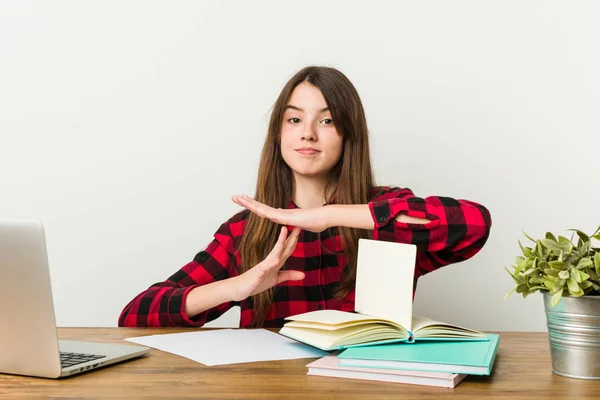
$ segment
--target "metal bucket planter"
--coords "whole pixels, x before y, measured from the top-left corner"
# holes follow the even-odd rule
[[[572,378],[600,380],[600,296],[562,297],[560,301],[555,307],[550,307],[551,296],[547,290],[543,292],[553,373]]]

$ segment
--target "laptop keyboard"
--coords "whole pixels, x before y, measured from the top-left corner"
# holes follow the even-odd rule
[[[98,355],[78,353],[60,352],[61,364],[62,368],[67,368],[79,364],[103,358],[106,356],[102,355]]]

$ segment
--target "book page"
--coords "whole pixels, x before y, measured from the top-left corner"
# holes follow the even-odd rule
[[[422,317],[414,316],[412,320],[413,332],[414,336],[419,338],[430,337],[476,337],[474,338],[480,337],[484,338],[488,336],[481,332],[471,329],[456,325],[443,322],[437,321]]]
[[[284,326],[279,332],[279,333],[283,335],[313,346],[323,349],[334,347],[336,342],[355,332],[351,332],[345,331],[346,332],[321,330],[314,330]]]
[[[355,313],[347,312],[336,310],[319,310],[288,317],[285,319],[292,321],[302,321],[320,323],[318,324],[334,325],[345,324],[350,322],[367,320],[371,320],[375,319],[372,317]]]
[[[355,301],[355,310],[362,314],[393,321],[399,324],[408,330],[412,332],[412,316],[414,272],[416,260],[416,245],[365,239],[360,239],[359,244]]]
[[[359,344],[383,340],[395,340],[407,338],[407,335],[404,331],[388,326],[376,324],[368,324],[359,326],[351,326],[346,328],[333,331],[329,330],[298,328],[286,325],[278,332],[283,335],[324,350],[338,347],[341,345],[348,345]]]
[[[405,329],[398,324],[390,321],[380,319],[370,318],[368,319],[351,321],[338,324],[327,324],[318,322],[302,321],[290,321],[284,324],[287,327],[291,327],[334,331],[344,329],[350,327],[355,327],[369,325],[388,326],[401,331],[405,331]]]

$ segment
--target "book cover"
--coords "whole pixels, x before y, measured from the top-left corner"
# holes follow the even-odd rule
[[[412,345],[398,344],[390,344],[374,346],[350,348],[341,352],[338,356],[341,366],[367,368],[377,368],[403,370],[455,373],[460,374],[489,375],[492,370],[499,346],[499,334],[489,334],[489,341],[457,342],[420,342]]]

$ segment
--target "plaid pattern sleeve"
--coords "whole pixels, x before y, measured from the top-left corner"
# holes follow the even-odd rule
[[[122,327],[159,327],[180,326],[199,327],[212,320],[216,319],[234,305],[232,302],[225,303],[189,318],[185,310],[185,304],[188,293],[196,287],[231,277],[238,274],[236,258],[232,255],[234,247],[230,229],[231,220],[219,228],[210,244],[196,255],[194,259],[172,275],[166,281],[154,284],[131,300],[123,310],[118,320],[118,325]]]
[[[374,239],[414,244],[418,247],[415,274],[416,278],[443,266],[469,259],[479,252],[487,240],[491,229],[491,217],[489,211],[483,206],[475,202],[435,196],[423,198],[416,197],[410,189],[404,188],[394,188],[386,187],[368,204],[374,221]],[[431,221],[424,224],[405,223],[394,220],[400,214],[404,214],[414,217],[428,219]]]

